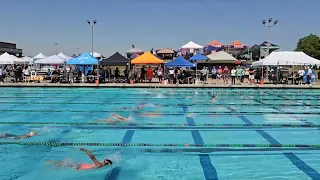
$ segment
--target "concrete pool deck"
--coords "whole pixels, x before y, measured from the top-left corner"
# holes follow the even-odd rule
[[[102,84],[84,83],[65,84],[61,83],[1,83],[0,87],[51,87],[89,87],[94,88],[92,87],[103,88],[263,88],[286,89],[320,89],[320,84],[315,84],[311,86],[307,85],[300,85],[302,86],[294,85],[285,85],[281,84],[277,85],[272,84],[256,85],[243,84],[241,85],[234,85],[212,84],[181,84],[167,85],[155,83],[141,83],[137,84],[115,83],[104,83]]]

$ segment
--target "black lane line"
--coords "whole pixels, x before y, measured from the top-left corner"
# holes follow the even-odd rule
[[[208,154],[199,154],[200,161],[204,174],[206,180],[218,180],[218,177],[216,168],[214,167]],[[204,142],[202,137],[199,131],[197,130],[192,130],[191,133],[195,144],[204,145]],[[186,116],[186,120],[187,120],[189,126],[194,126],[195,124],[194,120],[192,117],[188,116]],[[188,111],[188,107],[182,107],[182,108],[186,115],[187,114],[189,110]]]
[[[314,180],[319,180],[320,178],[320,174],[314,169],[308,165],[301,159],[291,152],[286,152],[284,153],[283,153],[292,163],[294,165],[299,169],[304,172],[307,176]],[[256,130],[256,132],[262,136],[264,138],[271,144],[280,144],[278,145],[282,144],[279,142],[266,132],[262,130]],[[251,121],[244,116],[239,116],[239,118],[243,120],[245,123],[249,124],[253,124]]]

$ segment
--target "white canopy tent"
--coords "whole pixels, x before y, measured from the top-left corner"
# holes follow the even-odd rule
[[[256,67],[265,66],[274,66],[278,65],[282,66],[287,65],[320,65],[320,61],[314,58],[309,56],[303,52],[285,51],[281,51],[283,52],[272,52],[269,56],[265,57],[265,58],[253,63],[252,66]]]
[[[208,63],[209,62],[214,63],[234,63],[237,59],[235,58],[231,55],[226,52],[222,51],[218,51],[220,52],[213,53],[207,56],[209,59]]]
[[[192,41],[191,41],[189,42],[181,47],[181,48],[188,49],[201,49],[204,47],[200,45],[195,43]]]
[[[17,58],[14,62],[14,64],[28,64],[30,60],[31,59],[33,58],[26,56],[25,57],[19,58]]]
[[[5,65],[9,64],[13,64],[14,62],[14,61],[18,58],[14,56],[9,54],[6,52],[4,54],[0,55],[0,64]]]
[[[102,56],[102,55],[96,52],[93,52],[93,56],[91,52],[90,55],[96,58],[101,58]]]
[[[39,54],[33,57],[33,59],[42,59],[48,57],[46,56],[41,53],[39,53]]]
[[[68,60],[73,58],[66,55],[64,55],[61,51],[57,56],[61,57],[63,59]]]
[[[33,63],[38,64],[48,64],[53,65],[58,64],[56,65],[60,64],[64,64],[65,63],[65,59],[62,58],[56,55],[52,55],[54,56],[51,56],[38,60]]]

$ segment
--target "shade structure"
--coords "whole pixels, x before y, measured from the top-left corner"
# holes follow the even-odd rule
[[[0,64],[4,65],[9,64],[13,64],[16,59],[17,61],[17,58],[15,56],[11,55],[6,52],[4,54],[0,55]]]
[[[152,54],[149,52],[145,52],[145,53],[138,57],[132,60],[131,59],[131,64],[163,64],[163,60],[160,59],[156,57]]]
[[[181,47],[181,48],[188,49],[201,49],[204,47],[200,45],[195,43],[192,41],[191,41],[189,42]]]
[[[62,58],[56,55],[52,55],[54,56],[51,56],[38,60],[33,63],[38,64],[48,64],[52,65],[57,64],[63,64],[65,63],[65,59]]]
[[[132,48],[134,49],[130,49],[125,52],[128,54],[133,54],[137,53],[141,53],[145,52],[141,49],[140,49]]]
[[[66,55],[61,52],[56,56],[62,57],[60,58],[67,60],[72,58]]]
[[[245,45],[241,43],[237,40],[235,40],[231,45],[232,47],[237,48],[241,48],[245,47]]]
[[[193,56],[189,59],[192,60],[208,60],[208,57],[204,55],[200,54],[197,54]]]
[[[98,60],[90,55],[88,52],[86,52],[77,57],[66,61],[66,64],[71,65],[94,65],[98,64]]]
[[[40,53],[39,54],[33,57],[33,59],[42,59],[48,57],[44,55],[45,54]]]
[[[195,67],[196,65],[188,61],[181,56],[178,56],[177,58],[165,64],[165,66],[170,67]]]
[[[17,58],[14,62],[14,64],[28,64],[31,59],[32,61],[32,58],[27,56],[21,58]]]
[[[265,57],[265,58],[253,63],[252,66],[258,67],[261,66],[269,66],[283,65],[281,66],[288,65],[320,65],[320,60],[318,60],[314,58],[309,56],[303,52],[285,51],[281,51],[283,52],[272,52],[269,56]]]
[[[128,59],[123,56],[118,52],[115,53],[111,56],[107,58],[102,60],[100,63],[100,65],[107,66],[124,66],[128,65],[129,61]]]
[[[211,46],[212,46],[220,48],[222,47],[222,43],[221,45],[218,41],[214,40],[208,45]]]
[[[234,63],[237,59],[235,58],[231,55],[223,51],[218,51],[220,52],[213,53],[207,56],[209,59],[208,63]]]
[[[155,53],[160,54],[172,54],[176,53],[173,49],[165,48],[161,49],[160,49]]]
[[[99,53],[95,52],[93,52],[93,56],[92,53],[89,53],[89,54],[96,58],[101,58],[103,56]]]
[[[129,57],[132,59],[136,58],[140,56],[140,54],[134,54]]]

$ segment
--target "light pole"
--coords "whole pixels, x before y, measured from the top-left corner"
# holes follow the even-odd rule
[[[56,50],[55,48],[56,52],[56,56],[58,53],[58,46],[59,44],[58,43],[54,43]]]
[[[94,36],[94,29],[95,25],[97,22],[97,20],[93,20],[92,24],[88,19],[87,22],[91,28],[91,36],[92,34],[91,41],[92,39],[91,46],[91,54],[93,57],[93,52]],[[97,70],[97,81],[99,84],[99,69],[100,63],[98,59]]]
[[[265,28],[268,28],[268,45],[267,43],[268,50],[267,48],[268,53],[267,55],[271,54],[270,53],[270,29],[275,26],[278,22],[278,20],[273,21],[272,18],[269,18],[268,21],[264,20],[262,20],[262,24],[263,24]],[[263,65],[262,68],[262,76],[260,81],[260,85],[261,83],[263,86],[264,82],[264,78]],[[260,53],[260,57],[261,59],[261,55]]]
[[[270,53],[270,29],[275,26],[278,22],[278,20],[273,21],[272,18],[268,18],[270,19],[268,21],[264,20],[262,20],[262,24],[263,24],[265,28],[268,28],[268,45],[267,43],[268,47],[268,56]]]

